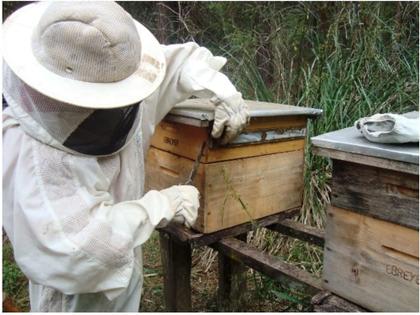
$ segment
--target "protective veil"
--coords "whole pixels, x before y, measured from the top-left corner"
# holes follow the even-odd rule
[[[193,43],[163,46],[167,64],[166,75],[159,88],[139,104],[112,113],[116,123],[109,124],[108,112],[79,108],[62,103],[55,102],[32,90],[16,77],[7,66],[4,70],[4,94],[9,106],[3,113],[3,225],[14,247],[16,262],[30,280],[31,311],[138,311],[142,280],[141,245],[148,239],[156,226],[163,221],[170,221],[177,215],[193,222],[195,218],[188,209],[199,206],[189,203],[194,192],[182,187],[169,188],[178,191],[150,191],[144,194],[144,157],[155,127],[175,104],[193,95],[214,97],[219,120],[215,124],[214,133],[220,136],[225,129],[225,139],[231,137],[243,127],[249,117],[240,95],[225,75],[218,72],[225,62],[224,58],[213,56],[208,50]],[[93,123],[100,129],[92,129]]]
[[[118,108],[106,109],[93,109],[74,106],[49,98],[28,86],[14,74],[8,66],[4,63],[3,75],[6,93],[12,98],[11,103],[16,112],[20,110],[13,103],[21,104],[21,109],[29,116],[27,119],[33,127],[32,136],[41,141],[46,140],[50,144],[60,149],[73,153],[78,153],[97,156],[110,155],[120,150],[131,139],[139,125],[139,117],[138,112],[139,104]],[[42,128],[46,133],[36,131]]]

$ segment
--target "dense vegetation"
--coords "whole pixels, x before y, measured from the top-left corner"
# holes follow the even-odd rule
[[[349,126],[358,118],[380,112],[393,112],[400,113],[418,109],[418,24],[419,4],[414,2],[155,2],[120,2],[137,19],[149,27],[162,43],[169,44],[190,41],[194,41],[210,49],[213,53],[227,57],[229,61],[224,70],[247,99],[267,101],[320,108],[324,111],[323,117],[310,125],[308,137]],[[330,165],[326,159],[312,156],[309,145],[306,153],[305,198],[301,218],[305,223],[323,226],[325,206],[329,199]],[[319,275],[322,267],[322,251],[307,246],[299,242],[281,239],[267,231],[261,230],[253,234],[252,240],[256,245],[275,254],[280,255]],[[270,292],[272,300],[279,299],[299,305],[300,300],[281,289],[273,289],[273,285],[267,278],[260,278],[258,292]],[[5,2],[4,7],[4,17],[16,7],[16,3]],[[7,292],[7,280],[6,276],[2,282]]]
[[[156,3],[141,7],[134,3],[121,3],[127,10],[150,28],[162,42],[167,44],[190,41],[194,41],[210,49],[213,53],[227,57],[229,61],[224,70],[234,82],[245,98],[319,108],[324,110],[324,116],[311,126],[309,137],[352,125],[357,118],[380,112],[403,112],[418,109],[418,2],[252,2]],[[329,175],[328,162],[313,157],[308,149],[307,163],[305,203],[303,215],[305,221],[322,225],[325,203],[328,198],[327,180]]]

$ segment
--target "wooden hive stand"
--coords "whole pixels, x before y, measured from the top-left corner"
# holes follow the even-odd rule
[[[249,267],[270,277],[275,280],[293,285],[303,291],[313,296],[312,301],[313,309],[318,312],[363,312],[365,309],[329,292],[325,291],[321,279],[316,278],[308,272],[285,262],[281,259],[262,252],[246,243],[246,233],[255,228],[255,224],[259,227],[265,227],[273,231],[322,247],[324,243],[324,233],[320,230],[297,222],[291,218],[299,214],[299,208],[284,211],[258,220],[254,224],[248,223],[208,234],[203,234],[176,224],[169,224],[166,228],[160,229],[161,253],[164,275],[164,292],[166,311],[171,312],[192,312],[191,293],[191,257],[192,249],[202,246],[209,246],[218,251],[218,311],[237,311],[241,309],[243,294],[246,289],[246,285],[244,281],[244,271]]]

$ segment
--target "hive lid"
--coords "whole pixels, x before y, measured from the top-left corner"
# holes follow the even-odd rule
[[[317,136],[311,138],[312,144],[317,147],[336,150],[344,152],[352,153],[398,161],[415,164],[419,164],[419,143],[399,144],[383,144],[371,142],[364,138],[362,134],[354,127],[347,128]]]
[[[199,126],[207,126],[210,121],[214,120],[214,105],[207,99],[190,99],[178,104],[172,109],[169,116],[169,120],[188,124],[197,125],[197,121]],[[279,104],[273,103],[252,101],[246,100],[246,102],[249,107],[251,117],[264,117],[287,116],[298,116],[296,115],[306,116],[309,118],[315,118],[322,114],[322,110],[311,108]],[[198,120],[195,122],[191,121],[193,120]]]

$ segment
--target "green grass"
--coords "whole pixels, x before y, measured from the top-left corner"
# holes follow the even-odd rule
[[[24,275],[20,270],[16,264],[13,257],[13,250],[11,244],[7,241],[3,241],[3,246],[2,250],[3,256],[3,263],[2,267],[3,279],[2,277],[3,292],[6,296],[11,298],[16,307],[20,310],[25,311],[29,310],[28,283],[27,279]]]

